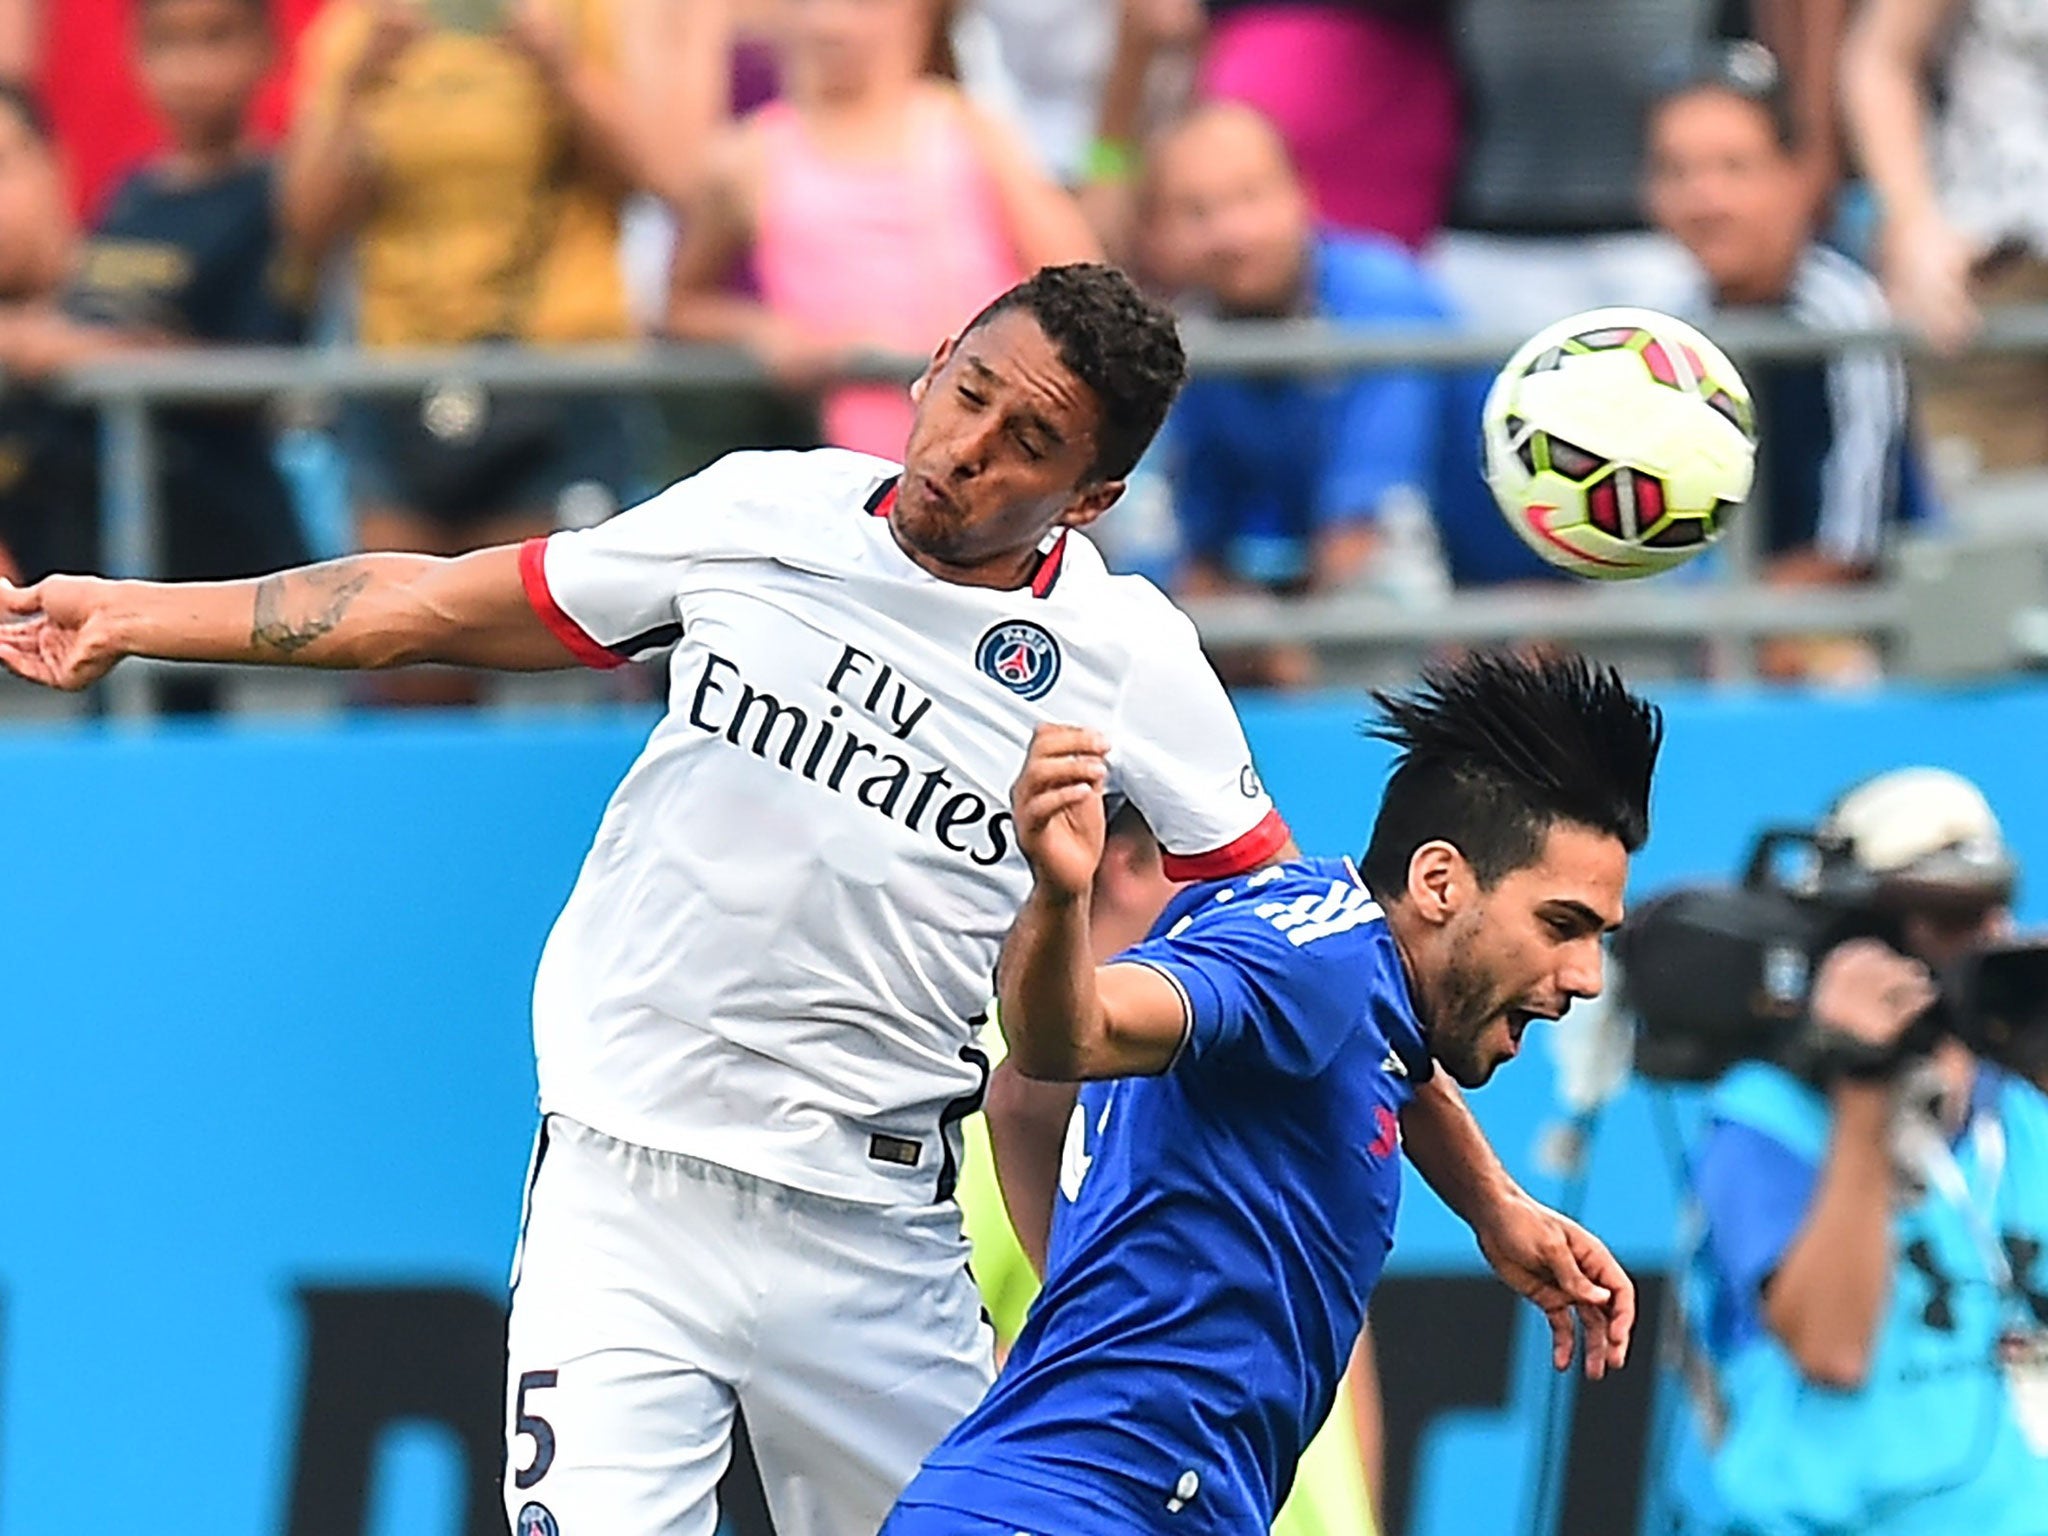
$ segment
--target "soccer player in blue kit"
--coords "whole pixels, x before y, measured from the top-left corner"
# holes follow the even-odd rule
[[[1474,1088],[1517,1051],[1525,1027],[1601,990],[1603,933],[1619,923],[1629,855],[1642,845],[1662,720],[1613,673],[1574,657],[1476,654],[1430,671],[1413,693],[1381,696],[1380,734],[1401,749],[1362,862],[1305,858],[1181,891],[1147,940],[1099,969],[1088,956],[1088,890],[1103,843],[1106,743],[1092,731],[1041,726],[1012,797],[1034,887],[1009,936],[999,977],[1001,1020],[1015,1064],[1029,1077],[1083,1081],[1059,1174],[1044,1291],[1005,1370],[981,1405],[929,1456],[881,1536],[1236,1536],[1267,1530],[1291,1483],[1297,1458],[1329,1410],[1392,1239],[1400,1186],[1398,1112],[1437,1069]],[[1578,1304],[1589,1377],[1623,1363],[1633,1319],[1633,1288],[1599,1242],[1575,1227],[1572,1249],[1604,1301]],[[1561,1368],[1572,1354],[1569,1298],[1536,1295],[1551,1316]]]

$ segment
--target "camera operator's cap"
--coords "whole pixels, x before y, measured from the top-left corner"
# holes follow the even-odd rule
[[[2011,895],[2017,871],[1994,812],[1978,787],[1959,775],[1940,768],[1912,767],[1885,772],[1848,791],[1828,815],[1820,830],[1823,837],[1839,841],[1856,866],[1885,886],[1907,887],[1934,895],[1982,894],[1987,899],[2003,901]]]

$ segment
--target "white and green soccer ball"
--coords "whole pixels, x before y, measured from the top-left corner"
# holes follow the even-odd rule
[[[1546,562],[1584,578],[1631,580],[1674,568],[1711,545],[1751,490],[1757,443],[1751,395],[1731,361],[1695,327],[1653,310],[1616,307],[1576,314],[1544,328],[1521,347],[1496,377],[1482,412],[1485,476],[1501,511],[1518,536]]]

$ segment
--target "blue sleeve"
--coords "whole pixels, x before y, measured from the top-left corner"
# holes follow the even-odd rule
[[[1695,1168],[1695,1191],[1705,1217],[1710,1255],[1738,1306],[1757,1307],[1762,1287],[1776,1269],[1806,1216],[1818,1179],[1818,1167],[1783,1142],[1747,1125],[1716,1119],[1706,1135]]]
[[[1313,908],[1287,902],[1286,912],[1303,916],[1287,929],[1275,925],[1269,903],[1247,902],[1176,935],[1147,941],[1119,958],[1148,965],[1175,983],[1187,1003],[1190,1031],[1183,1059],[1199,1064],[1262,1065],[1285,1076],[1310,1077],[1320,1073],[1361,1028],[1370,1028],[1380,957],[1369,921],[1380,914],[1364,891],[1333,891],[1305,898],[1321,904]]]

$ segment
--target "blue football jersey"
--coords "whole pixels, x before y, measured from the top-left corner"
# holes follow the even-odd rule
[[[1331,1408],[1392,1240],[1400,1187],[1397,1113],[1432,1067],[1385,917],[1348,861],[1304,860],[1181,892],[1147,941],[1118,958],[1151,966],[1175,985],[1186,1001],[1190,1033],[1177,1061],[1159,1076],[1084,1085],[1069,1129],[1044,1289],[1005,1369],[981,1406],[934,1452],[902,1501],[990,1517],[1018,1530],[1084,1536],[1146,1532],[1241,1533],[1266,1530],[1288,1491],[1300,1454]]]

